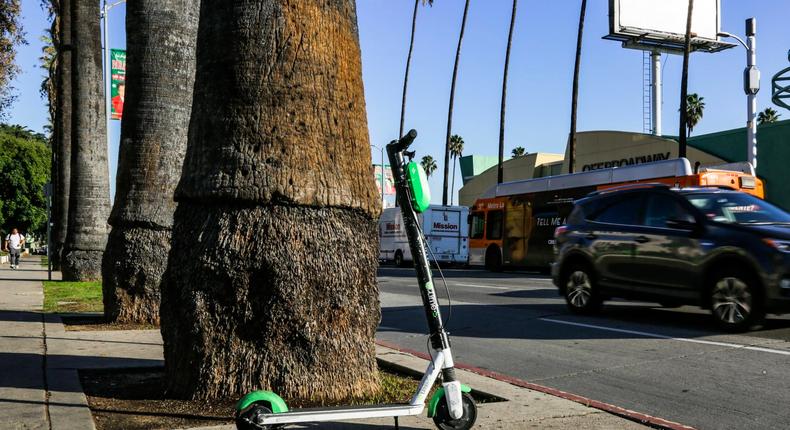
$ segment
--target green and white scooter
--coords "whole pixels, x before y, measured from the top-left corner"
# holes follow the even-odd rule
[[[409,403],[289,410],[283,399],[271,391],[256,391],[248,394],[238,401],[236,408],[236,425],[238,430],[255,430],[279,427],[284,424],[312,422],[349,420],[382,417],[394,417],[397,428],[398,417],[420,415],[424,411],[428,394],[441,372],[442,386],[432,397],[428,403],[428,416],[432,417],[439,430],[469,430],[475,423],[477,412],[469,387],[460,383],[456,378],[448,333],[444,329],[436,293],[434,289],[431,270],[426,252],[425,240],[418,222],[417,213],[427,209],[430,202],[430,193],[425,172],[413,158],[415,154],[406,151],[418,134],[412,129],[407,135],[386,145],[395,183],[396,193],[414,262],[420,291],[429,329],[432,361],[428,366],[414,395]]]

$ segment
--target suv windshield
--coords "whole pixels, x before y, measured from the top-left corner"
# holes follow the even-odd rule
[[[740,193],[712,193],[708,194],[690,194],[684,195],[690,202],[710,219],[717,222],[747,224],[772,223],[790,223],[790,214],[789,214],[765,201],[751,195]]]

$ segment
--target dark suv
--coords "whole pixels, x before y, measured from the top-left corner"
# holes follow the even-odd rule
[[[732,331],[745,330],[759,323],[767,312],[780,313],[790,311],[790,214],[756,197],[740,192],[713,188],[675,189],[660,185],[640,185],[598,192],[578,201],[564,226],[557,228],[555,247],[557,259],[552,268],[553,279],[572,312],[591,313],[599,308],[604,300],[615,297],[653,301],[669,307],[692,304],[710,309],[719,326]]]

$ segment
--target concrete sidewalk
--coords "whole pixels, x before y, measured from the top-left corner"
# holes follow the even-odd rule
[[[46,271],[39,264],[37,258],[27,258],[22,262],[20,270],[12,271],[5,266],[0,269],[0,368],[0,416],[5,418],[2,428],[21,429],[93,429],[94,425],[78,376],[78,369],[162,366],[162,341],[159,330],[116,331],[66,331],[58,316],[41,314],[43,295],[41,280],[46,280]],[[553,429],[645,429],[643,425],[581,404],[462,370],[458,372],[459,378],[477,390],[507,399],[503,402],[482,404],[479,408],[476,429],[515,429],[530,428]],[[377,357],[392,364],[422,373],[428,362],[412,355],[377,345]],[[393,419],[376,419],[347,423],[314,424],[288,427],[319,429],[384,429],[393,427]],[[404,429],[434,429],[432,421],[424,416],[401,418],[400,427]],[[233,429],[233,426],[204,427],[204,429]]]

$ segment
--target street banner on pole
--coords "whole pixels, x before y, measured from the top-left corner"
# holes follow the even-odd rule
[[[126,54],[126,50],[111,49],[111,118],[114,120],[119,120],[122,118],[125,95]]]
[[[384,195],[394,195],[395,193],[394,181],[392,175],[389,164],[385,166],[384,191]],[[373,166],[374,168],[374,175],[378,190],[379,194],[381,194],[382,182],[382,166],[377,164]]]

